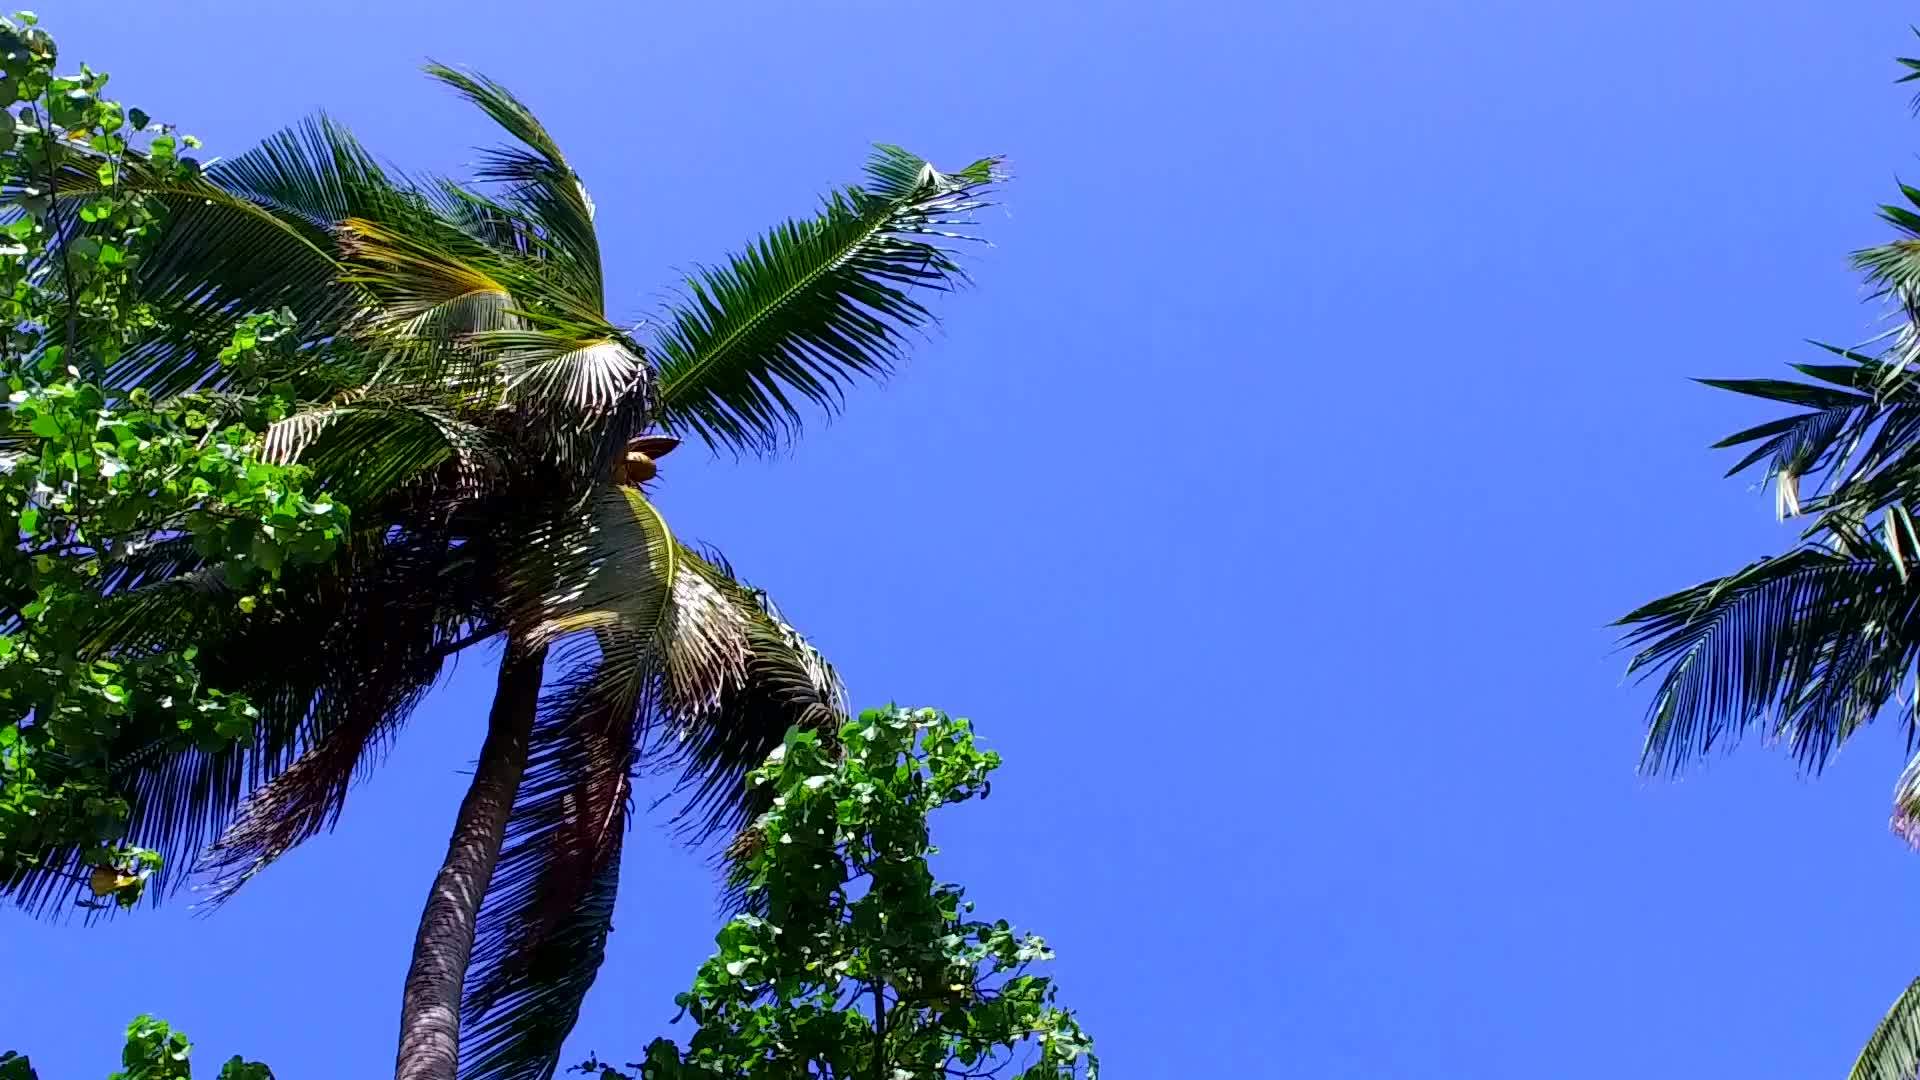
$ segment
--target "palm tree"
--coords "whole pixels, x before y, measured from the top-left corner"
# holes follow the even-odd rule
[[[156,394],[279,395],[302,403],[265,432],[264,454],[303,465],[355,514],[352,549],[325,570],[290,575],[281,600],[250,615],[185,599],[221,585],[190,551],[162,543],[115,568],[120,615],[97,634],[102,648],[136,648],[192,619],[212,679],[249,695],[262,710],[252,746],[211,754],[130,743],[117,757],[134,814],[131,839],[202,871],[219,901],[281,854],[336,821],[353,777],[373,763],[454,654],[486,641],[504,651],[476,771],[425,907],[403,996],[399,1078],[549,1077],[604,951],[635,770],[677,769],[686,801],[677,818],[694,838],[732,830],[758,812],[762,798],[743,778],[795,724],[831,731],[846,711],[838,678],[761,592],[741,583],[721,556],[680,543],[646,496],[659,457],[686,436],[728,453],[776,451],[798,432],[805,406],[835,410],[854,379],[886,375],[930,314],[915,292],[950,288],[965,279],[950,250],[997,174],[991,158],[948,175],[895,147],[878,148],[862,185],[830,193],[816,217],[779,224],[742,252],[686,281],[686,296],[647,334],[607,315],[592,200],[552,138],[524,105],[492,80],[435,64],[428,72],[485,111],[513,140],[486,152],[473,185],[393,173],[324,116],[288,130],[193,181],[148,185],[170,211],[161,249],[141,268],[148,297],[175,332],[128,351],[108,375]],[[298,344],[259,370],[225,369],[215,352],[241,314],[282,308],[298,317]],[[53,903],[70,862],[10,886],[30,906]],[[61,191],[84,191],[85,169],[62,178]]]
[[[1920,731],[1920,430],[1920,212],[1920,190],[1904,187],[1909,207],[1887,206],[1882,213],[1903,235],[1892,243],[1855,253],[1855,262],[1902,316],[1896,329],[1858,350],[1828,346],[1822,363],[1793,365],[1802,379],[1705,380],[1709,385],[1800,410],[1734,434],[1716,445],[1746,449],[1728,476],[1759,466],[1773,488],[1780,516],[1807,523],[1791,550],[1649,603],[1622,619],[1634,654],[1629,672],[1658,676],[1641,765],[1649,771],[1676,770],[1716,747],[1729,747],[1756,727],[1816,773],[1845,740],[1894,706],[1911,744]],[[1852,1068],[1852,1080],[1911,1080],[1920,1075],[1920,981],[1899,997]],[[1895,787],[1893,830],[1920,848],[1920,755],[1914,756]]]

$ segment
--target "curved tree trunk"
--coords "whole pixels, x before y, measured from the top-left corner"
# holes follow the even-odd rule
[[[456,1080],[460,1002],[475,935],[478,911],[501,849],[514,797],[525,769],[546,651],[524,653],[510,643],[501,665],[487,733],[470,788],[459,809],[447,856],[434,882],[422,916],[403,993],[400,1042],[396,1066],[396,1080]]]

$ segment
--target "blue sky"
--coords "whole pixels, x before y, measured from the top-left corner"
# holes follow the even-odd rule
[[[1786,542],[1789,535],[1706,444],[1764,414],[1685,377],[1768,374],[1810,353],[1801,338],[1859,341],[1879,326],[1844,255],[1887,235],[1872,209],[1920,169],[1893,54],[1913,51],[1907,4],[1438,3],[820,3],[801,4],[196,4],[43,8],[69,59],[114,72],[117,94],[231,152],[320,105],[401,164],[454,171],[489,134],[480,120],[416,74],[423,57],[479,66],[534,103],[595,190],[615,302],[643,315],[685,266],[714,257],[856,173],[870,141],[895,141],[944,163],[1004,152],[1017,178],[983,224],[998,245],[975,260],[978,288],[940,304],[946,325],[893,385],[855,394],[846,416],[772,464],[672,458],[660,486],[671,521],[724,549],[836,658],[860,702],[932,703],[970,716],[1009,760],[992,798],[944,821],[945,867],[990,912],[1046,934],[1059,949],[1058,976],[1117,1076],[1797,1077],[1840,1074],[1886,1003],[1920,970],[1920,864],[1883,827],[1904,747],[1890,724],[1859,738],[1816,783],[1755,743],[1676,784],[1634,774],[1643,692],[1624,686],[1607,621],[1638,602]],[[48,1080],[106,1075],[128,1017],[154,1011],[195,1035],[205,1068],[236,1051],[269,1061],[283,1080],[377,1074],[390,1065],[406,951],[484,722],[489,663],[476,657],[422,710],[334,834],[297,851],[210,920],[176,907],[88,930],[1,914],[0,1044],[30,1050]],[[619,1057],[662,1032],[717,923],[711,876],[652,819],[628,847],[617,933],[571,1049]]]

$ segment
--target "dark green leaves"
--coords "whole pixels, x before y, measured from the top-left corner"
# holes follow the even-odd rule
[[[1767,379],[1701,379],[1702,384],[1754,397],[1816,408],[1853,408],[1868,404],[1870,399],[1860,394],[1790,381]]]
[[[322,113],[268,137],[255,148],[209,168],[207,176],[222,188],[282,215],[307,225],[309,238],[320,244],[336,224],[351,217],[375,215],[399,199],[399,186],[346,128]]]
[[[192,1080],[190,1058],[192,1045],[185,1035],[164,1022],[143,1014],[128,1026],[121,1056],[122,1068],[111,1075],[107,1080]],[[273,1074],[264,1064],[246,1061],[237,1055],[224,1062],[217,1080],[273,1080]],[[10,1051],[0,1054],[0,1080],[38,1080],[26,1058]]]
[[[782,224],[719,267],[708,268],[686,282],[687,298],[671,312],[659,338],[661,405],[665,427],[735,451],[767,452],[778,448],[799,429],[802,402],[832,412],[854,379],[884,377],[903,356],[907,333],[933,318],[913,292],[918,289],[946,290],[964,279],[951,242],[967,239],[971,212],[984,205],[984,190],[997,178],[994,160],[981,161],[949,176],[895,147],[880,147],[869,166],[869,184],[831,194],[818,217]]]
[[[1661,676],[1650,712],[1644,762],[1648,768],[1676,767],[1764,721],[1767,735],[1784,743],[1811,766],[1818,768],[1841,742],[1873,716],[1912,668],[1920,642],[1916,612],[1920,583],[1909,583],[1885,547],[1860,543],[1843,552],[1807,547],[1648,604],[1621,620],[1632,628],[1626,642],[1638,649],[1629,671],[1658,671]]]
[[[1728,475],[1764,461],[1783,517],[1809,516],[1803,547],[1650,604],[1626,616],[1628,643],[1638,649],[1630,670],[1661,674],[1650,713],[1645,766],[1673,768],[1758,724],[1816,769],[1839,743],[1880,711],[1901,684],[1920,644],[1913,571],[1920,553],[1905,528],[1911,499],[1920,498],[1920,397],[1895,346],[1884,356],[1822,345],[1839,363],[1794,365],[1809,381],[1768,379],[1702,380],[1710,386],[1805,410],[1758,424],[1723,439],[1717,446],[1746,448]],[[1802,477],[1815,482],[1803,493]]]
[[[438,64],[428,64],[427,74],[450,86],[485,112],[521,145],[488,149],[476,177],[483,182],[504,186],[506,202],[522,214],[543,246],[542,255],[574,282],[580,294],[598,304],[603,290],[599,245],[593,224],[594,206],[581,179],[574,172],[555,141],[528,108],[502,86],[487,77]]]

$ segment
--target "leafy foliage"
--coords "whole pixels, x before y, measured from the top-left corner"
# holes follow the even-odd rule
[[[1016,1075],[1024,1080],[1099,1075],[1092,1044],[1071,1013],[1057,1006],[1053,980],[1032,970],[1053,955],[1041,938],[977,918],[959,886],[935,883],[928,815],[939,807],[985,796],[999,756],[977,746],[969,723],[929,709],[864,711],[829,740],[816,731],[794,729],[751,779],[773,794],[771,807],[752,825],[740,869],[752,911],[734,917],[717,935],[718,951],[701,966],[691,989],[675,999],[696,1027],[684,1046],[659,1038],[629,1068],[648,1080],[702,1077],[781,1078],[882,1077],[900,1080]],[[631,1080],[633,1075],[594,1058],[573,1068],[601,1080]]]
[[[132,275],[152,246],[160,215],[150,201],[120,183],[131,144],[143,140],[154,175],[190,176],[194,166],[172,154],[176,134],[100,94],[107,78],[83,68],[79,77],[54,76],[55,48],[45,32],[25,18],[0,23],[6,66],[0,96],[10,95],[0,159],[8,200],[0,254],[0,371],[10,395],[0,422],[0,528],[20,538],[0,551],[0,884],[47,864],[51,852],[66,851],[89,891],[129,905],[161,861],[158,853],[123,843],[132,808],[110,782],[117,741],[215,751],[250,738],[257,710],[243,697],[208,684],[193,643],[198,621],[245,614],[274,593],[285,567],[326,562],[346,533],[346,508],[307,490],[308,470],[263,459],[258,436],[288,406],[273,395],[243,401],[191,393],[158,404],[143,392],[117,392],[90,378],[158,328],[157,314],[135,296]],[[183,552],[223,586],[218,601],[174,607],[168,620],[145,622],[126,617],[143,604],[170,552]],[[241,318],[222,356],[243,364],[287,330],[287,315]],[[79,145],[94,169],[97,189],[85,201],[55,197],[47,183]]]
[[[142,1014],[128,1026],[122,1057],[122,1068],[109,1076],[107,1080],[191,1080],[191,1044],[187,1037],[164,1022]],[[237,1055],[224,1062],[218,1074],[218,1080],[273,1080],[273,1073],[264,1064],[247,1061]],[[12,1051],[0,1054],[0,1080],[39,1080],[27,1058]]]

